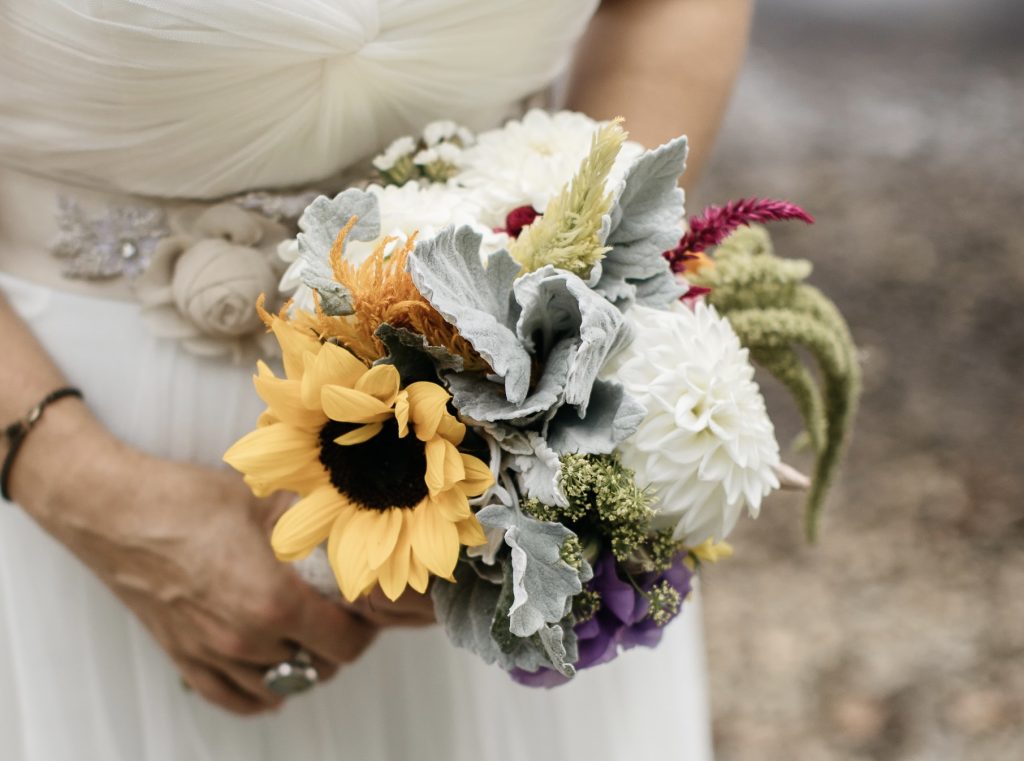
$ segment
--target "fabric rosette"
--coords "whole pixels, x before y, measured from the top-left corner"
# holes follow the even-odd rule
[[[166,237],[157,244],[148,267],[135,281],[135,289],[143,308],[142,315],[155,335],[176,340],[189,352],[208,357],[228,356],[238,360],[247,354],[272,353],[272,343],[264,340],[263,325],[254,307],[260,294],[276,293],[278,274],[274,254],[277,244],[287,233],[281,225],[233,203],[222,203],[209,208],[198,217],[189,232]]]

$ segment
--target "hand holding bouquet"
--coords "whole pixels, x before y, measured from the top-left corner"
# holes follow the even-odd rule
[[[261,362],[254,383],[267,408],[256,430],[235,444],[225,456],[258,495],[284,490],[301,496],[276,525],[271,542],[281,561],[297,561],[326,543],[326,558],[342,595],[351,602],[379,588],[392,600],[408,589],[430,593],[450,639],[529,684],[554,685],[635,645],[653,646],[690,593],[697,568],[731,553],[725,540],[744,511],[754,515],[786,472],[750,359],[755,358],[794,392],[819,459],[807,511],[812,529],[855,408],[859,373],[849,332],[833,305],[804,282],[810,264],[775,258],[765,231],[748,223],[809,217],[789,204],[750,201],[712,210],[684,226],[683,195],[677,184],[686,164],[685,137],[648,152],[628,142],[619,122],[597,124],[579,114],[533,112],[501,129],[475,136],[449,123],[430,124],[421,139],[403,138],[374,162],[382,182],[315,199],[299,220],[300,234],[281,250],[293,262],[283,284],[297,290],[277,315],[259,310],[282,348],[284,377]],[[819,359],[821,382],[803,365],[798,345]]]

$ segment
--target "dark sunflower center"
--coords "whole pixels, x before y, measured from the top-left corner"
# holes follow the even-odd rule
[[[398,424],[393,418],[384,423],[381,432],[364,443],[346,446],[336,444],[334,439],[360,426],[353,424],[330,421],[320,431],[320,462],[328,469],[330,480],[335,488],[362,507],[379,510],[416,507],[428,493],[424,478],[426,467],[424,444],[411,433],[402,439],[398,435]]]

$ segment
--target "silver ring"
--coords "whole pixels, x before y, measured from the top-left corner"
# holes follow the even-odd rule
[[[263,676],[264,684],[274,693],[281,696],[295,695],[304,692],[312,687],[318,682],[319,676],[318,672],[313,665],[311,657],[305,650],[298,649],[292,658],[275,665],[268,669]]]

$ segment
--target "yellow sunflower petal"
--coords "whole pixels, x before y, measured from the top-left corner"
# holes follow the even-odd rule
[[[469,518],[472,514],[466,494],[457,489],[450,489],[429,497],[435,505],[444,519],[453,523]]]
[[[397,600],[401,596],[409,582],[411,549],[408,523],[405,519],[404,510],[399,534],[396,540],[395,545],[388,558],[379,568],[379,583],[384,594],[392,601]]]
[[[446,489],[454,487],[458,483],[463,481],[466,477],[466,473],[462,456],[454,444],[446,439],[442,439],[445,445],[445,453],[444,468]]]
[[[303,403],[310,408],[320,408],[322,388],[327,385],[336,385],[351,388],[368,370],[365,364],[345,349],[336,345],[328,343],[323,345],[315,356],[307,359],[302,380],[302,391]]]
[[[306,496],[321,486],[329,483],[328,473],[318,458],[309,462],[293,472],[270,479],[262,479],[247,475],[244,479],[256,497],[263,497],[278,491],[287,491],[294,492],[302,496]]]
[[[487,544],[488,540],[484,531],[475,515],[456,524],[457,529],[460,542],[464,545],[471,547],[481,546]]]
[[[468,496],[477,496],[483,493],[494,484],[495,480],[493,474],[487,464],[478,458],[467,454],[460,453],[464,471],[464,477],[458,485],[462,492]]]
[[[348,500],[330,486],[324,486],[299,501],[285,512],[275,525],[271,537],[271,544],[278,559],[287,562],[293,561],[306,556],[317,546],[327,539],[338,516],[347,511],[354,509]]]
[[[318,406],[313,410],[304,405],[300,391],[303,382],[296,380],[278,379],[264,362],[260,361],[257,363],[258,373],[253,380],[258,395],[268,406],[270,414],[278,420],[300,428],[320,429],[327,419]]]
[[[466,476],[461,454],[452,443],[442,438],[435,438],[427,441],[425,445],[426,464],[425,482],[432,496],[451,489]]]
[[[288,477],[319,458],[319,441],[314,433],[301,430],[284,423],[274,423],[252,431],[230,447],[222,458],[235,469],[261,482],[266,482]]]
[[[406,390],[402,390],[396,397],[394,405],[394,413],[398,426],[398,434],[401,439],[408,435],[408,428],[410,408],[408,394]]]
[[[445,578],[449,577],[453,571],[458,559],[460,547],[457,530],[452,522],[445,520],[440,511],[430,500],[426,500],[417,507],[409,518],[411,522],[411,538],[414,557],[419,559],[432,573]]]
[[[465,424],[459,421],[446,410],[442,417],[437,429],[437,435],[457,446],[464,440],[467,430]]]
[[[444,440],[435,438],[427,441],[424,447],[426,465],[424,479],[429,491],[432,496],[442,490],[444,486],[444,467],[445,453]]]
[[[349,602],[353,602],[360,596],[366,583],[365,578],[370,572],[367,561],[367,535],[377,517],[373,511],[356,509],[351,517],[340,530],[336,528],[332,529],[329,539],[328,552],[329,560],[342,594]]]
[[[435,438],[438,427],[447,411],[446,406],[450,396],[446,390],[437,384],[428,382],[416,382],[408,386],[406,390],[408,396],[410,408],[410,416],[414,424],[416,436],[422,441],[428,441]]]
[[[381,512],[383,518],[376,523],[367,539],[368,547],[368,566],[373,569],[379,569],[394,550],[404,522],[404,515],[407,511],[401,508],[392,508]]]
[[[382,429],[382,423],[370,423],[359,427],[334,439],[334,443],[344,446],[349,446],[359,444],[371,439],[379,433]]]
[[[399,392],[400,384],[400,376],[396,368],[392,365],[378,365],[371,368],[359,378],[354,387],[357,391],[361,391],[379,400],[389,407],[393,405]]]
[[[416,591],[420,593],[425,593],[427,589],[429,581],[429,572],[425,565],[416,558],[414,554],[411,553],[408,574],[408,585]]]
[[[281,347],[283,362],[287,378],[297,380],[302,377],[304,369],[303,355],[307,352],[317,353],[321,343],[311,334],[300,330],[279,318],[274,318],[272,325],[272,329]]]
[[[321,393],[321,401],[324,411],[330,419],[341,422],[356,423],[365,423],[380,422],[392,416],[392,410],[390,406],[385,404],[374,397],[360,391],[335,385],[323,386]]]
[[[273,423],[280,422],[277,417],[273,415],[269,409],[260,414],[257,420],[257,427],[264,427]]]

